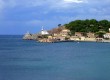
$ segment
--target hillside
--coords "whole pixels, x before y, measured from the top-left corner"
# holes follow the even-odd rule
[[[110,27],[110,21],[106,20],[101,20],[99,21],[95,19],[89,19],[91,20],[87,19],[85,20],[78,20],[72,21],[67,24],[65,24],[66,28],[70,30],[72,32],[70,33],[79,32],[91,32],[96,33],[100,31],[108,32]]]

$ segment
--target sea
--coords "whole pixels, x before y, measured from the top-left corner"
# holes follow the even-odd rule
[[[0,38],[0,80],[110,80],[110,43],[90,42],[70,42],[52,43],[41,43],[36,41],[30,40],[22,40],[22,37],[24,36],[18,35],[1,35]]]

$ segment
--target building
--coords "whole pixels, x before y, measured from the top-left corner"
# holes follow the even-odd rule
[[[60,32],[61,36],[65,37],[69,36],[70,30],[66,29],[64,29]]]
[[[103,35],[105,39],[110,39],[110,33],[107,33]]]
[[[48,31],[44,30],[42,25],[42,29],[40,33],[42,34],[40,35],[49,35]]]
[[[95,34],[90,32],[88,33],[87,34],[87,38],[95,38]]]
[[[75,32],[75,36],[79,37],[80,38],[83,36],[81,32]]]
[[[80,41],[80,38],[77,36],[72,36],[71,35],[70,40],[79,41]]]
[[[89,32],[88,34],[87,32],[87,35],[85,39],[85,41],[96,41],[96,38],[94,33]]]

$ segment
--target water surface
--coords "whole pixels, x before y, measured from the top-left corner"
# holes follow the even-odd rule
[[[78,42],[80,43],[75,42],[71,42],[53,43],[39,43],[35,41],[28,41],[22,40],[22,36],[11,36],[7,35],[9,36],[0,36],[0,80],[110,80],[110,43],[105,43],[85,42]]]

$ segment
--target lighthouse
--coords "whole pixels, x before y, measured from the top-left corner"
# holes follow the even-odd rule
[[[48,31],[44,30],[43,26],[42,25],[41,34],[42,35],[48,35],[49,34]]]

